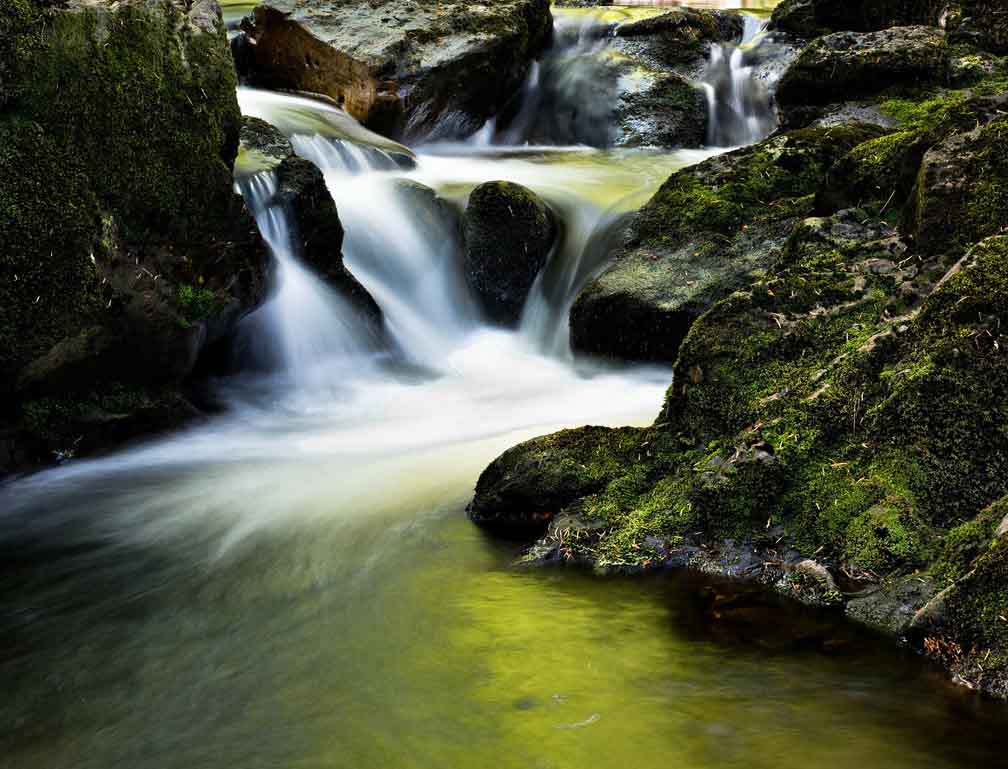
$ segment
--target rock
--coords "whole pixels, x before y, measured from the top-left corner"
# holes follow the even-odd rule
[[[255,9],[253,21],[244,27],[255,48],[249,81],[262,87],[308,91],[328,95],[370,129],[391,137],[456,136],[471,134],[489,117],[497,113],[522,84],[530,63],[548,43],[552,22],[547,0],[507,0],[479,6],[460,0],[377,0],[368,4],[326,0],[274,0]]]
[[[961,253],[965,247],[987,236],[1002,232],[1008,227],[1008,156],[1004,151],[1008,137],[1008,118],[1000,117],[986,125],[968,133],[954,135],[928,150],[921,165],[917,181],[917,193],[909,215],[909,228],[920,249],[929,254],[944,252]]]
[[[838,102],[872,94],[900,83],[915,85],[942,81],[947,77],[949,54],[944,35],[937,29],[914,25],[867,33],[839,32],[818,38],[805,48],[785,73],[776,90],[777,100],[783,111],[782,123],[794,127],[811,122],[808,106]]]
[[[496,322],[508,325],[518,321],[530,290],[540,270],[545,266],[555,238],[555,228],[553,216],[548,207],[530,190],[511,182],[487,182],[474,189],[470,196],[464,219],[466,249],[465,254],[465,274],[470,287],[482,302],[487,315]]]
[[[809,39],[835,31],[874,31],[896,26],[913,25],[937,25],[946,4],[940,0],[856,0],[840,3],[829,0],[784,0],[774,8],[769,28]]]
[[[142,1],[73,3],[63,6],[25,0],[8,13],[9,0],[4,0],[0,15],[0,41],[16,41],[13,47],[0,42],[3,111],[0,115],[0,202],[4,223],[0,238],[0,388],[6,406],[0,420],[25,422],[28,399],[45,370],[67,384],[44,432],[58,441],[62,432],[58,420],[94,402],[93,393],[121,387],[135,395],[119,405],[149,401],[143,392],[178,386],[210,343],[228,333],[240,315],[263,298],[267,253],[234,190],[231,169],[238,146],[240,123],[233,68],[218,5],[207,0],[152,5]],[[99,372],[100,379],[71,371]]]
[[[577,430],[567,430],[520,444],[506,452],[487,467],[478,479],[474,498],[466,510],[470,519],[481,526],[509,538],[531,540],[543,534],[557,514],[572,502],[605,486],[619,468],[617,456],[628,457],[639,443],[638,431],[632,428],[614,429],[598,427],[587,427]]]
[[[277,199],[289,212],[293,228],[292,235],[300,245],[300,255],[328,284],[336,289],[368,321],[375,338],[381,337],[382,313],[377,303],[345,266],[341,251],[344,233],[334,201],[327,188],[322,172],[310,162],[294,155],[283,160],[276,170],[278,184]]]
[[[653,78],[651,86],[640,91],[624,94],[617,105],[616,118],[619,134],[615,142],[616,146],[695,147],[700,147],[705,144],[708,121],[706,98],[702,91],[680,75],[669,73]]]
[[[247,116],[243,117],[238,155],[235,161],[235,173],[239,178],[257,172],[274,170],[285,160],[295,155],[291,142],[281,131],[264,120]]]
[[[797,203],[815,190],[819,178],[847,150],[879,132],[867,126],[832,129],[815,129],[776,136],[757,145],[713,158],[674,174],[642,210],[629,235],[627,245],[618,252],[611,266],[581,292],[571,311],[571,342],[576,350],[597,355],[629,359],[674,361],[679,345],[695,319],[719,299],[757,277],[768,266],[810,201]]]
[[[864,594],[851,597],[847,602],[845,612],[848,617],[868,626],[882,631],[890,635],[900,637],[907,633],[919,611],[925,606],[935,593],[935,586],[932,580],[916,576],[909,576],[890,581]]]
[[[962,0],[950,3],[945,19],[950,38],[954,42],[966,42],[996,53],[1003,54],[1008,53],[1008,7],[1003,0]]]
[[[739,14],[688,8],[677,8],[669,12],[637,21],[624,23],[617,26],[614,33],[619,40],[618,48],[624,52],[631,52],[663,68],[686,64],[706,56],[712,43],[741,41],[745,24]]]

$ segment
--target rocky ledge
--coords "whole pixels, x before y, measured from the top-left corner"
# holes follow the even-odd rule
[[[269,88],[308,91],[328,95],[370,129],[394,137],[469,135],[488,118],[498,113],[521,87],[531,63],[550,41],[552,22],[548,0],[510,0],[485,4],[448,0],[437,3],[418,3],[407,0],[379,0],[365,4],[349,0],[271,0],[255,9],[253,17],[243,25],[249,40],[244,74],[252,84]]]
[[[640,214],[608,270],[586,288],[571,311],[572,340],[582,350],[617,357],[666,361],[675,367],[663,408],[650,428],[582,427],[531,440],[505,452],[481,474],[469,512],[474,521],[502,535],[528,542],[527,563],[576,562],[604,570],[686,567],[758,581],[806,602],[828,606],[906,641],[946,666],[959,681],[1003,697],[1008,695],[1008,392],[1008,167],[1008,60],[930,29],[875,29],[812,42],[784,80],[806,78],[820,56],[846,61],[891,35],[924,45],[926,64],[903,79],[880,84],[854,75],[830,96],[831,105],[797,114],[798,127],[673,175]],[[894,22],[927,23],[927,19],[899,17]]]

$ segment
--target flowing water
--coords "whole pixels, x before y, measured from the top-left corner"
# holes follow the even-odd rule
[[[345,263],[383,307],[385,332],[379,339],[344,300],[303,265],[269,171],[246,176],[238,183],[275,257],[275,288],[267,303],[243,322],[241,351],[250,371],[215,384],[224,412],[201,427],[98,459],[71,463],[0,488],[0,767],[347,767],[352,769],[418,767],[775,767],[784,761],[828,767],[975,767],[1000,762],[1005,709],[951,689],[917,660],[827,619],[765,606],[752,610],[764,620],[729,628],[711,621],[695,598],[702,589],[686,577],[600,578],[569,570],[530,572],[511,568],[515,547],[490,541],[462,514],[478,473],[497,453],[527,437],[582,423],[645,424],[657,413],[671,374],[662,369],[612,366],[574,356],[567,345],[566,314],[579,288],[601,267],[619,225],[672,171],[712,153],[602,150],[581,146],[499,146],[482,140],[407,149],[368,135],[327,104],[242,89],[242,109],[282,125],[299,153],[322,168],[346,229]],[[487,326],[462,277],[455,213],[476,184],[500,177],[526,184],[548,201],[563,223],[561,240],[533,289],[518,329]],[[444,203],[430,207],[418,183],[436,191]]]

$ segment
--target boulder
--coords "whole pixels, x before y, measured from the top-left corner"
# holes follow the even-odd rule
[[[510,182],[494,181],[479,185],[470,195],[464,218],[465,246],[465,276],[472,290],[481,301],[488,316],[496,322],[508,325],[517,323],[535,279],[546,263],[555,239],[556,231],[553,215],[544,202],[528,189]]]
[[[614,31],[617,41],[617,48],[625,53],[632,54],[662,68],[692,63],[706,56],[712,43],[740,42],[744,29],[744,22],[740,14],[689,8],[677,8],[664,14],[618,25]]]
[[[179,386],[208,345],[227,334],[239,317],[263,298],[267,254],[253,223],[233,189],[232,168],[238,146],[241,119],[235,95],[235,76],[218,5],[214,2],[74,2],[59,6],[34,0],[0,0],[0,61],[2,104],[0,115],[0,273],[0,387],[4,402],[3,420],[21,423],[24,435],[51,435],[50,449],[65,433],[62,428],[118,386],[131,395],[114,403],[118,416],[152,400],[148,394]],[[33,399],[58,396],[59,407],[34,408]],[[29,415],[47,414],[54,421],[43,430]],[[73,427],[73,440],[90,441]],[[49,386],[61,382],[58,394]]]
[[[549,42],[552,21],[547,0],[507,0],[481,6],[459,0],[379,0],[369,3],[353,3],[340,0],[271,0],[255,9],[253,19],[245,24],[245,32],[253,43],[254,59],[248,66],[248,82],[264,87],[315,92],[329,96],[367,127],[388,136],[467,135],[499,111],[521,86],[531,62]]]
[[[949,9],[945,17],[946,27],[953,42],[966,42],[996,53],[1003,54],[1008,53],[1008,5],[1002,0],[961,0],[949,4]]]
[[[913,25],[937,25],[947,4],[941,0],[856,0],[840,3],[829,0],[784,0],[774,8],[769,28],[809,39],[835,31],[876,31],[896,26]]]
[[[669,147],[702,147],[706,141],[708,126],[708,105],[704,93],[685,78],[673,72],[653,77],[649,86],[641,90],[623,94],[619,99],[616,111],[617,138],[615,142],[617,146],[633,147],[644,146]]]
[[[822,105],[875,94],[896,84],[917,85],[944,81],[948,73],[949,52],[943,33],[935,28],[913,25],[866,33],[840,32],[819,37],[804,49],[785,73],[778,86],[776,96],[783,113],[782,121],[789,127],[810,123],[808,105]]]
[[[811,199],[822,174],[849,149],[880,132],[866,125],[831,129],[809,129],[776,136],[757,145],[705,161],[672,175],[644,208],[631,228],[626,246],[618,252],[611,266],[581,292],[571,311],[571,343],[577,351],[624,359],[674,361],[680,344],[695,319],[720,298],[749,282],[764,271],[802,214],[811,212]]]
[[[968,133],[954,135],[928,150],[923,159],[917,179],[917,191],[909,215],[909,229],[920,250],[930,254],[962,252],[967,246],[987,236],[1004,232],[1008,226],[1008,155],[1004,152],[1008,144],[1008,117],[1001,117]]]

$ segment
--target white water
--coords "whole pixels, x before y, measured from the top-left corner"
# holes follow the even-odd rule
[[[709,118],[707,142],[709,146],[733,147],[754,143],[769,135],[776,126],[777,119],[770,95],[768,84],[756,76],[756,64],[762,57],[772,55],[773,43],[763,33],[766,25],[754,16],[746,14],[743,36],[739,45],[727,43],[712,46],[701,84],[707,97]]]

